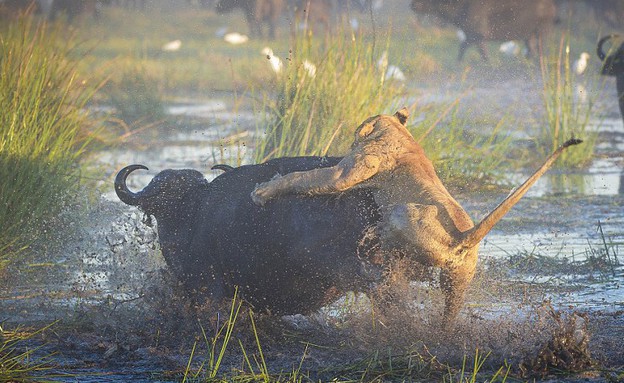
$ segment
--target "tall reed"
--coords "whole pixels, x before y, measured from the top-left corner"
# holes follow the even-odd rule
[[[512,136],[506,132],[509,118],[503,117],[490,129],[483,129],[477,132],[471,128],[471,122],[459,116],[459,98],[448,105],[434,108],[425,119],[409,127],[417,141],[422,145],[427,155],[435,165],[436,171],[445,184],[459,186],[463,189],[479,189],[502,181],[506,173],[504,169],[518,164],[508,156],[512,145]],[[449,113],[448,119],[443,118]]]
[[[560,166],[569,167],[579,167],[588,163],[592,158],[597,137],[597,132],[588,130],[589,119],[594,109],[595,96],[590,90],[590,81],[583,81],[581,76],[576,73],[571,62],[569,35],[562,34],[557,50],[544,55],[540,54],[540,66],[543,85],[543,102],[546,114],[546,123],[539,136],[539,147],[543,149],[541,155],[546,156],[549,152],[553,151],[565,141],[573,137],[584,139],[583,150],[572,150],[563,152],[558,162]]]
[[[79,80],[76,70],[77,61],[73,56],[77,44],[60,25],[50,26],[43,22],[35,22],[32,17],[25,16],[1,27],[0,50],[0,152],[0,246],[0,263],[5,262],[29,244],[38,230],[55,216],[77,188],[80,180],[80,161],[92,140],[89,130],[93,125],[84,107],[96,90],[98,85],[86,80]]]
[[[386,81],[376,61],[381,52],[375,52],[373,44],[358,36],[342,31],[328,36],[321,42],[316,40],[308,33],[299,34],[293,40],[289,56],[282,71],[276,74],[276,94],[266,96],[262,110],[266,118],[261,122],[254,161],[261,162],[273,157],[307,155],[344,154],[352,139],[352,133],[362,120],[373,115],[392,112],[397,106],[401,87]],[[310,64],[316,67],[312,71]]]

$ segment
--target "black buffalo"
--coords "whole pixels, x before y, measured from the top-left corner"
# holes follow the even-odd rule
[[[467,48],[471,45],[476,44],[483,59],[487,61],[487,50],[484,42],[494,40],[504,41],[511,40],[521,40],[525,41],[529,55],[536,53],[538,40],[551,29],[556,19],[556,6],[554,0],[526,0],[522,1],[510,0],[412,0],[411,9],[418,14],[427,14],[436,16],[462,30],[465,34],[465,38],[461,43],[459,51],[458,60],[462,59]]]
[[[276,25],[279,17],[285,9],[286,5],[284,0],[218,0],[215,5],[216,11],[220,14],[229,13],[236,9],[242,9],[249,27],[251,36],[256,38],[264,36],[263,31],[263,25],[268,25],[268,37],[272,39],[276,38]]]
[[[619,107],[621,115],[624,121],[624,41],[620,39],[619,43],[615,43],[608,52],[604,52],[604,44],[608,41],[613,40],[614,42],[620,37],[617,35],[610,35],[602,38],[599,41],[597,49],[597,53],[599,57],[603,62],[603,66],[601,72],[602,75],[616,77],[616,85],[618,96]]]
[[[370,192],[365,189],[354,190],[335,196],[283,196],[278,203],[260,207],[251,202],[250,194],[258,182],[268,181],[275,175],[335,165],[341,158],[301,157],[275,159],[259,165],[251,165],[230,169],[209,183],[202,174],[194,170],[163,170],[141,191],[133,193],[126,186],[126,179],[132,171],[146,168],[141,165],[132,165],[120,170],[115,181],[115,192],[124,203],[136,206],[157,219],[159,239],[166,263],[189,291],[199,290],[200,296],[218,300],[231,298],[237,285],[243,298],[257,309],[277,314],[311,313],[328,304],[347,291],[368,291],[379,277],[380,269],[367,260],[369,247],[375,247],[375,241],[363,241],[363,235],[380,220],[378,208]]]

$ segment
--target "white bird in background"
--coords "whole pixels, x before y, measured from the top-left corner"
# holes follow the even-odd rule
[[[515,57],[520,55],[522,51],[520,44],[519,44],[515,41],[506,41],[499,46],[499,51],[505,55]]]
[[[174,52],[179,50],[182,44],[181,40],[177,39],[169,42],[165,44],[161,47],[161,50],[165,52]]]
[[[379,59],[377,63],[378,68],[382,71],[385,71],[384,80],[390,80],[405,81],[406,77],[399,67],[392,65],[388,65],[388,55],[387,51],[384,51]]]
[[[401,69],[396,66],[392,65],[390,65],[387,70],[386,73],[385,78],[386,80],[390,79],[394,80],[401,81],[401,82],[406,81],[406,77],[402,71],[401,70]]]
[[[456,35],[460,42],[462,42],[466,41],[467,38],[465,32],[463,30],[459,29],[458,29],[456,33]]]
[[[228,30],[228,28],[226,27],[219,27],[215,32],[215,36],[218,38],[224,38]]]
[[[573,68],[574,72],[578,75],[582,75],[584,73],[588,66],[588,62],[590,58],[590,54],[586,52],[582,52],[577,60],[574,61]]]
[[[587,69],[589,62],[590,54],[586,52],[582,52],[577,60],[575,60],[572,66],[572,69],[577,76],[581,76],[582,76]],[[588,99],[588,93],[586,88],[583,83],[579,83],[584,82],[582,78],[583,77],[579,77],[580,82],[575,85],[575,90],[577,95],[577,99],[582,103],[586,103]]]
[[[316,73],[316,67],[314,64],[307,60],[304,60],[303,62],[303,66],[307,73],[311,78],[314,78]]]
[[[267,47],[266,47],[262,49],[261,53],[265,55],[269,62],[272,68],[275,73],[279,73],[281,72],[283,67],[283,63],[281,59],[279,57],[275,56],[271,48]]]
[[[359,28],[359,21],[357,18],[353,17],[349,19],[349,22],[350,26],[353,31],[357,31]]]
[[[249,40],[249,37],[245,35],[241,34],[237,32],[231,32],[233,33],[228,33],[223,36],[224,41],[234,45],[237,45],[245,43]]]

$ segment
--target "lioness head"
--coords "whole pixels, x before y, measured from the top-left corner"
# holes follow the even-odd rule
[[[406,123],[409,116],[409,111],[404,107],[393,115],[377,115],[369,118],[362,122],[355,132],[355,137],[353,147],[354,148],[366,142],[384,140],[393,137],[404,139],[413,140],[412,136],[406,128]]]

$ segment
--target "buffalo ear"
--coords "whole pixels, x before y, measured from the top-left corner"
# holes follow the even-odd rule
[[[409,112],[407,108],[405,107],[403,107],[403,108],[396,112],[394,115],[399,121],[402,125],[406,126],[406,123],[409,116]]]

